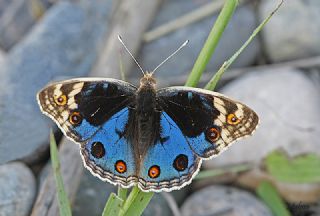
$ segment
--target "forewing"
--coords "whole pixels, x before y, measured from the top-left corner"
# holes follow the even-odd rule
[[[109,118],[132,102],[132,98],[137,88],[128,83],[119,80],[113,79],[85,78],[80,78],[54,83],[49,85],[40,91],[37,96],[38,102],[42,112],[46,115],[53,119],[67,137],[76,142],[83,142],[92,137]]]
[[[160,109],[164,110],[176,123],[186,138],[193,151],[200,157],[205,158],[209,158],[217,155],[223,151],[235,141],[252,134],[258,125],[259,119],[256,113],[246,105],[231,99],[219,93],[201,89],[188,87],[170,87],[168,88],[160,89],[157,93]]]
[[[72,140],[81,144],[81,153],[84,164],[94,175],[113,184],[119,184],[127,188],[137,181],[135,162],[133,158],[133,151],[132,146],[128,140],[126,134],[126,129],[129,121],[130,107],[134,101],[136,87],[123,81],[112,79],[92,79],[85,78],[64,81],[51,84],[46,87],[38,93],[38,101],[42,112],[54,120],[66,136]]]

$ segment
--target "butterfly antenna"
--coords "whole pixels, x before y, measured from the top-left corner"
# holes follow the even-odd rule
[[[189,40],[186,40],[179,48],[170,55],[157,66],[151,73],[152,74],[160,67],[172,57],[178,52],[185,46],[188,44]]]
[[[120,42],[124,47],[129,54],[132,58],[136,64],[137,65],[144,75],[145,75],[145,72],[144,71],[140,65],[132,54],[124,43],[120,35],[118,35],[118,39]]]

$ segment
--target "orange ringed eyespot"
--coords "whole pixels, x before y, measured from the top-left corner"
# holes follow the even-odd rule
[[[160,174],[160,167],[156,165],[154,165],[150,167],[148,173],[149,177],[152,178],[157,178]]]
[[[74,112],[70,115],[69,120],[72,125],[76,125],[81,123],[82,119],[82,118],[79,112]]]
[[[233,125],[235,125],[239,123],[240,121],[240,119],[234,114],[232,113],[228,115],[227,118],[227,123]]]
[[[66,104],[67,103],[67,99],[66,95],[62,95],[54,97],[54,100],[57,105],[62,106]]]
[[[122,173],[126,172],[127,168],[126,163],[122,160],[118,160],[115,164],[115,168],[117,172]]]
[[[211,143],[217,141],[220,137],[220,130],[216,127],[212,127],[208,129],[207,129],[206,133],[206,137]]]

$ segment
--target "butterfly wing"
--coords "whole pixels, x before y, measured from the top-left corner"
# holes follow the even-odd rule
[[[125,136],[130,113],[130,108],[123,108],[109,119],[103,125],[86,143],[87,144],[81,146],[81,154],[86,168],[90,170],[92,174],[103,180],[115,185],[119,184],[123,187],[129,187],[137,182],[136,167],[132,146]]]
[[[135,164],[133,158],[132,147],[126,138],[125,134],[130,112],[130,105],[133,101],[136,90],[136,87],[128,83],[119,80],[111,79],[96,79],[81,78],[54,83],[46,87],[38,93],[38,101],[42,112],[55,121],[65,135],[72,140],[81,145],[81,152],[85,166],[95,175],[114,184],[118,183],[128,187],[134,182],[135,176]]]
[[[202,159],[207,159],[217,155],[228,147],[234,141],[253,133],[258,123],[258,117],[255,112],[243,104],[230,99],[218,93],[195,88],[181,87],[171,87],[158,90],[157,95],[158,108],[160,112],[160,129],[159,136],[156,140],[155,144],[150,147],[146,153],[141,164],[139,178],[139,187],[145,191],[170,191],[179,189],[190,183],[200,168]]]
[[[183,134],[189,145],[192,149],[199,157],[207,159],[217,155],[229,147],[234,141],[250,135],[254,132],[258,124],[259,119],[256,113],[244,104],[233,100],[219,93],[201,89],[188,87],[170,87],[168,88],[160,89],[157,93],[160,106],[176,123]]]
[[[51,118],[60,128],[66,136],[75,142],[80,143],[85,141],[93,136],[109,118],[129,104],[131,99],[137,88],[128,83],[115,79],[83,78],[78,79],[73,79],[55,83],[49,85],[40,91],[37,96],[39,105],[43,113]]]
[[[188,144],[187,141],[176,123],[166,112],[162,112],[160,116],[160,132],[159,137],[153,146],[148,149],[141,165],[139,179],[139,188],[145,191],[153,191],[155,192],[176,190],[190,183],[193,177],[197,172],[201,164],[201,159],[196,155]]]

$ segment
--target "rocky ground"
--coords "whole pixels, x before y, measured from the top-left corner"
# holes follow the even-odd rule
[[[320,106],[320,0],[291,0],[286,1],[260,34],[246,49],[226,73],[219,86],[218,91],[247,104],[257,112],[261,120],[260,126],[254,136],[238,142],[220,156],[204,163],[202,169],[207,170],[241,164],[253,164],[255,168],[242,175],[235,175],[196,181],[190,186],[179,191],[168,193],[156,194],[143,215],[154,215],[272,215],[271,211],[255,193],[256,186],[251,181],[259,182],[263,171],[260,165],[268,154],[277,149],[284,150],[289,157],[311,153],[319,154],[320,117],[317,113]],[[40,194],[45,195],[51,173],[50,168],[48,146],[49,127],[54,124],[41,114],[35,99],[35,93],[50,81],[82,76],[100,74],[98,65],[107,50],[105,46],[114,32],[114,25],[110,25],[111,18],[117,16],[117,8],[111,0],[67,1],[50,0],[18,1],[0,0],[0,216],[42,215],[48,214],[36,214],[37,203],[42,203]],[[191,68],[218,13],[213,13],[184,26],[180,24],[171,32],[147,40],[146,34],[138,36],[131,32],[125,40],[129,46],[135,46],[134,52],[143,68],[151,70],[187,39],[191,40],[188,46],[159,69],[156,75],[160,86],[183,85],[187,74]],[[278,1],[250,1],[239,6],[226,30],[201,82],[205,83],[220,66],[227,59],[241,46],[255,28],[274,8]],[[117,191],[115,187],[92,176],[87,170],[83,171],[80,157],[75,159],[69,157],[69,161],[78,162],[77,182],[70,179],[70,186],[73,196],[73,213],[78,216],[93,215],[100,215],[110,192]],[[293,215],[320,215],[320,182],[297,184],[287,184],[273,181]],[[162,2],[147,30],[148,33],[212,2],[207,0],[172,0]],[[62,160],[79,149],[62,140]],[[141,74],[135,66],[130,71],[128,63],[127,79],[131,82],[137,84]],[[124,12],[130,13],[137,5],[132,6]],[[117,48],[112,51],[120,59]],[[67,170],[69,164],[61,164]],[[114,76],[106,72],[104,76]]]

